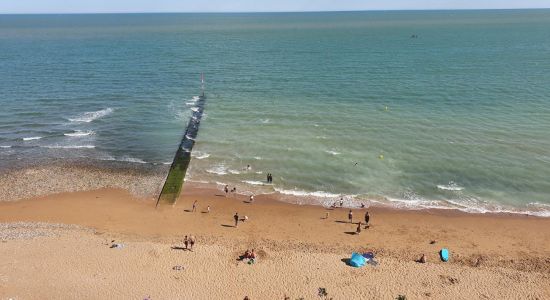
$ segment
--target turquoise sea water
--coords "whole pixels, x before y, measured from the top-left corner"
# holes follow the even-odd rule
[[[131,163],[163,164],[171,160],[199,91],[201,71],[206,74],[208,102],[190,168],[191,180],[234,184],[241,190],[303,196],[302,202],[328,204],[344,195],[348,205],[379,202],[400,207],[443,207],[475,212],[494,211],[529,212],[550,217],[550,10],[511,10],[501,11],[358,12],[338,13],[75,15],[0,15],[0,167],[15,161],[59,157],[127,161]],[[269,171],[274,177],[274,186],[260,186]]]

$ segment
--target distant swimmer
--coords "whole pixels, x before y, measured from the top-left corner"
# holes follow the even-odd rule
[[[354,166],[357,166],[358,164],[359,163],[355,162]]]

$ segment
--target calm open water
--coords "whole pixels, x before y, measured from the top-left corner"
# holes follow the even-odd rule
[[[199,91],[201,71],[206,74],[208,100],[189,174],[192,180],[234,184],[243,190],[305,196],[303,203],[331,203],[343,193],[348,205],[379,202],[400,207],[443,207],[475,212],[510,211],[550,216],[550,10],[509,10],[505,11],[468,11],[224,14],[0,15],[0,168],[16,161],[59,157],[127,161],[131,163],[168,163],[173,157]],[[274,186],[260,186],[269,171],[274,177]]]

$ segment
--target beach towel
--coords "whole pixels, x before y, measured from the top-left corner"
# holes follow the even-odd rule
[[[364,266],[366,262],[365,258],[360,254],[358,253],[352,253],[351,260],[350,258],[349,265],[357,268],[360,267]]]

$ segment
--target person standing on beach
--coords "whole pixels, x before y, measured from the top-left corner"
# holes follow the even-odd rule
[[[252,195],[254,194],[250,195],[249,200],[249,201],[251,204],[254,200],[254,195]]]
[[[207,209],[207,213],[210,213],[211,208],[210,207],[208,204]]]
[[[352,210],[349,210],[348,217],[350,223],[353,223],[353,214]]]
[[[365,229],[369,227],[370,226],[369,224],[370,216],[368,211],[366,211],[364,219],[365,221]]]
[[[186,235],[183,241],[184,243],[185,248],[183,249],[187,250],[188,248],[188,242],[189,244],[188,236]]]
[[[189,239],[189,243],[190,245],[189,250],[192,251],[193,251],[193,247],[195,243],[195,238],[192,234]]]
[[[343,198],[344,197],[341,197],[340,200],[340,207],[343,207],[343,201],[344,203]]]
[[[224,190],[226,198],[229,191],[228,185],[225,185]]]
[[[237,227],[238,226],[239,216],[237,211],[234,216],[235,226],[233,227]]]
[[[360,234],[361,232],[361,224],[362,226],[361,222],[359,222],[356,230],[356,234]]]
[[[197,204],[197,200],[195,200],[192,207],[192,212],[195,212],[196,210]]]

